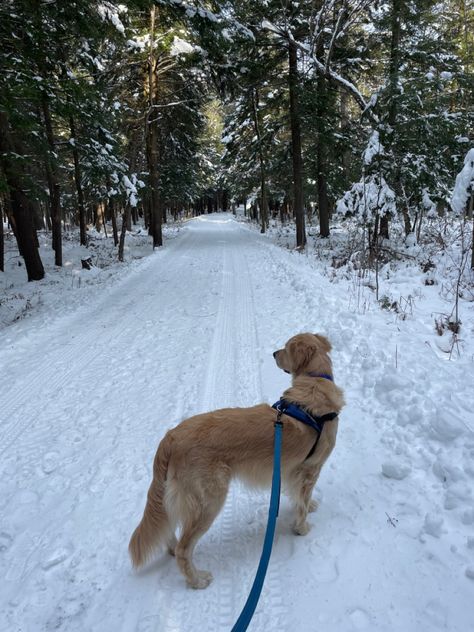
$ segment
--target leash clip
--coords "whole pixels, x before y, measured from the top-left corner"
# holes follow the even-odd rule
[[[277,417],[275,423],[274,421],[274,426],[283,426],[283,424],[281,420],[281,418],[284,412],[282,409],[280,404],[279,403],[276,407],[277,413]]]

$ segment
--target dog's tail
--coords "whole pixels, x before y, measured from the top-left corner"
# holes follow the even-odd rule
[[[134,567],[139,567],[147,561],[155,550],[168,541],[173,532],[172,526],[164,504],[164,499],[168,466],[171,453],[171,439],[167,434],[159,445],[154,461],[153,470],[153,479],[148,492],[147,501],[142,519],[132,535],[129,545],[129,551]]]

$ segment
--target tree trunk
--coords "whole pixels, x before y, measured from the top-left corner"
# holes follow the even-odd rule
[[[131,208],[129,204],[127,203],[126,207],[122,215],[122,224],[120,238],[119,242],[118,257],[120,262],[124,262],[124,254],[125,238],[127,230],[127,226],[130,221]]]
[[[41,110],[43,118],[47,146],[48,150],[45,161],[50,200],[52,239],[52,246],[55,252],[55,265],[62,266],[62,222],[60,192],[60,181],[56,153],[56,148],[49,102],[49,96],[46,89],[41,89]],[[38,46],[35,52],[39,73],[42,78],[46,79],[51,71],[48,65],[48,56],[44,48],[42,18],[43,20],[43,11],[40,0],[35,0],[32,4],[33,16],[38,35]],[[37,117],[41,120],[41,114]]]
[[[471,255],[471,267],[474,271],[474,220],[473,218],[472,227],[472,237],[471,250],[472,248]]]
[[[163,245],[162,232],[162,214],[159,189],[158,156],[158,117],[157,110],[154,106],[157,95],[157,87],[156,60],[154,52],[154,34],[155,26],[156,8],[154,5],[150,10],[150,41],[148,65],[148,76],[149,108],[146,121],[146,150],[149,174],[151,195],[151,208],[150,227],[153,238],[153,248],[159,247]]]
[[[327,114],[327,110],[326,101],[328,97],[327,92],[327,80],[323,75],[317,74],[317,92],[316,113],[317,135],[317,180],[318,206],[321,237],[325,238],[329,237],[330,232],[329,225],[329,204],[327,190],[327,150],[325,122]],[[323,57],[323,41],[321,37],[317,46],[317,55],[321,60]]]
[[[4,271],[4,238],[3,221],[3,217],[4,213],[2,204],[0,204],[0,269],[3,273]]]
[[[340,106],[341,128],[341,133],[345,135],[348,131],[350,126],[349,109],[349,98],[347,92],[341,88],[340,93]],[[351,179],[351,152],[348,145],[343,152],[342,157],[342,168],[345,181],[349,183]]]
[[[52,230],[51,217],[50,212],[50,208],[49,203],[45,203],[44,208],[44,216],[47,230],[50,231]]]
[[[474,208],[474,191],[471,186],[471,190],[468,211],[468,218],[472,220],[472,241],[471,246],[472,250],[471,255],[471,267],[474,271],[474,218],[473,214]]]
[[[287,199],[286,194],[285,196],[282,203],[280,207],[280,219],[282,224],[284,224],[286,220],[288,210]]]
[[[370,236],[370,231],[369,234],[369,249],[371,254],[371,256],[376,249],[378,244],[379,231],[380,217],[378,211],[375,216],[374,227],[372,236]]]
[[[109,214],[112,224],[113,235],[114,241],[114,245],[117,246],[119,242],[117,223],[115,204],[115,201],[113,197],[108,197],[108,210]],[[106,181],[107,194],[109,195],[108,191],[109,192],[111,188],[111,184],[109,176],[107,176]]]
[[[265,162],[262,144],[260,129],[258,111],[258,103],[259,97],[258,90],[255,88],[252,92],[252,100],[253,110],[254,126],[257,139],[260,168],[260,174],[261,196],[260,202],[261,216],[261,233],[265,233],[268,223],[268,208],[266,188],[266,173]]]
[[[390,59],[389,62],[389,108],[387,121],[390,131],[388,135],[389,144],[392,149],[395,145],[395,132],[397,119],[398,107],[399,80],[400,68],[400,52],[401,30],[402,8],[404,0],[392,0],[391,27]],[[380,227],[380,235],[389,240],[389,219],[387,215],[381,216]],[[394,190],[398,199],[400,199],[400,174],[399,169],[397,166],[394,175]],[[405,233],[407,228],[407,223],[405,218]]]
[[[410,217],[407,206],[405,205],[404,204],[402,211],[403,218],[404,222],[405,236],[408,236],[412,231],[413,230],[414,232],[414,224],[412,228]]]
[[[389,96],[390,100],[389,104],[388,123],[393,128],[396,123],[398,108],[398,102],[397,97],[399,90],[400,54],[401,22],[402,5],[404,0],[392,0],[391,29],[390,59],[389,62]]]
[[[62,220],[60,194],[60,182],[55,153],[55,142],[51,116],[49,106],[48,96],[44,92],[42,95],[42,109],[49,154],[46,159],[50,189],[51,214],[52,230],[52,245],[55,252],[55,265],[62,266]]]
[[[24,192],[19,174],[15,167],[11,163],[8,156],[12,152],[22,156],[21,148],[15,146],[10,134],[7,115],[0,110],[0,164],[5,176],[8,186],[14,231],[17,241],[20,254],[24,259],[29,281],[44,279],[44,270],[38,249],[38,243],[34,221],[34,208],[31,201]]]
[[[77,199],[79,215],[80,239],[80,244],[86,247],[87,243],[86,218],[83,189],[82,188],[79,154],[76,143],[77,141],[76,131],[74,118],[71,114],[69,118],[69,123],[71,136],[74,140],[74,144],[72,145],[72,149],[74,165],[74,177],[77,195]]]
[[[384,238],[385,239],[389,239],[389,220],[388,215],[384,214],[386,215],[381,216],[380,219],[380,226],[379,233],[380,237]]]
[[[115,246],[119,243],[117,223],[117,219],[116,217],[114,200],[113,198],[109,198],[109,210],[110,210],[112,226],[114,242],[114,246]]]
[[[98,233],[100,233],[102,225],[104,228],[104,232],[107,237],[106,226],[106,205],[104,200],[100,200],[95,206],[95,227]]]
[[[293,176],[294,211],[296,223],[296,245],[300,248],[304,248],[306,242],[305,223],[303,203],[302,164],[300,117],[297,91],[298,91],[297,49],[294,43],[289,41],[289,85],[290,107],[290,117],[292,152]]]

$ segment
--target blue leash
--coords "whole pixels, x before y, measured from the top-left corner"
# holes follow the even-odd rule
[[[243,632],[247,629],[255,611],[262,589],[271,553],[275,530],[277,516],[279,512],[281,480],[281,445],[283,425],[281,421],[282,410],[279,410],[277,419],[275,423],[273,471],[270,503],[268,520],[261,557],[256,574],[249,596],[241,613],[231,632]]]

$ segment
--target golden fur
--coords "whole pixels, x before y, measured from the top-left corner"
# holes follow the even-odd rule
[[[166,544],[170,553],[176,556],[177,562],[189,585],[194,588],[206,588],[212,579],[211,573],[195,569],[192,559],[193,551],[198,540],[209,528],[223,506],[231,479],[238,478],[252,485],[270,486],[273,466],[273,440],[276,411],[266,403],[248,408],[228,408],[198,415],[185,420],[165,435],[158,448],[154,461],[152,482],[149,490],[144,514],[130,541],[129,550],[135,567],[142,566],[156,549]],[[335,445],[338,419],[326,423],[314,454],[307,458],[316,441],[316,433],[311,427],[283,414],[282,467],[282,481],[285,489],[297,506],[293,531],[301,535],[307,534],[310,527],[306,520],[308,512],[316,510],[316,503],[311,500],[311,494],[322,467]],[[334,383],[326,379],[307,376],[308,372],[332,374],[330,355],[331,345],[325,337],[315,334],[297,334],[287,342],[284,348],[273,353],[278,367],[292,374],[292,386],[283,393],[284,399],[297,404],[316,416],[332,412],[339,413],[344,404],[343,393]],[[175,535],[175,529],[179,524],[182,528],[178,541]]]

